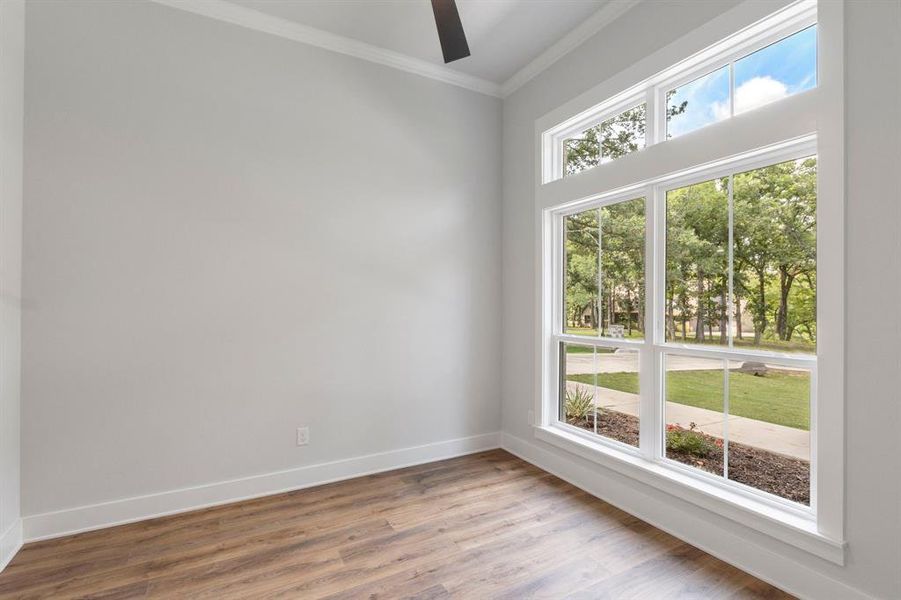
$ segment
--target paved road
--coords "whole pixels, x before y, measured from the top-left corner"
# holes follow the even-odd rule
[[[617,352],[608,354],[597,354],[598,367],[596,371],[594,367],[594,357],[590,354],[568,354],[566,360],[567,374],[587,374],[598,372],[604,373],[621,372],[638,372],[638,366],[639,360],[637,352]],[[709,359],[675,355],[669,355],[666,360],[668,370],[706,370],[722,368],[722,361],[718,359]],[[729,361],[729,369],[739,368],[743,361]]]

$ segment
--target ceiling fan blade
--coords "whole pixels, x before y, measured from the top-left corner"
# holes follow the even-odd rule
[[[454,0],[431,0],[440,42],[445,64],[471,55],[456,5]]]

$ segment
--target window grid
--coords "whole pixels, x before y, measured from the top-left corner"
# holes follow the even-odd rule
[[[542,165],[542,182],[546,183],[565,177],[565,145],[567,141],[641,103],[646,103],[646,129],[644,143],[640,150],[667,141],[667,92],[724,67],[728,67],[729,87],[729,119],[735,116],[735,62],[817,24],[817,3],[811,0],[804,0],[759,23],[734,40],[726,40],[670,68],[545,132],[542,136],[542,145],[545,150]]]
[[[637,450],[644,458],[680,471],[691,477],[733,489],[801,514],[816,514],[816,456],[814,443],[816,404],[816,355],[789,354],[760,349],[736,349],[732,337],[735,317],[732,302],[734,272],[734,208],[733,187],[735,174],[807,157],[816,154],[816,136],[811,136],[770,149],[758,150],[728,160],[708,169],[695,170],[689,175],[676,174],[641,186],[607,194],[593,200],[579,202],[576,207],[564,206],[552,211],[557,237],[559,276],[554,276],[555,324],[552,340],[560,350],[557,354],[559,378],[557,424],[583,437],[591,435],[566,423],[563,415],[561,395],[566,386],[562,355],[565,343],[591,346],[596,357],[597,349],[631,347],[639,350],[640,444]],[[729,360],[752,360],[785,367],[802,367],[810,371],[810,505],[806,506],[728,479]],[[564,274],[566,270],[565,231],[566,216],[594,209],[599,211],[598,220],[599,236],[601,229],[600,208],[641,198],[645,198],[645,332],[643,340],[621,339],[602,336],[600,325],[595,336],[566,334],[565,329],[565,297]],[[729,289],[728,327],[729,341],[727,346],[694,346],[666,341],[664,311],[666,282],[666,191],[718,178],[727,178],[729,233],[728,237]],[[666,377],[665,364],[666,356],[681,356],[720,359],[723,365],[724,471],[722,476],[706,473],[666,457]],[[631,452],[637,449],[609,438],[590,436],[591,442]],[[602,277],[599,237],[598,288],[600,294]],[[653,382],[650,387],[641,383],[649,379]],[[643,373],[651,365],[652,374]]]

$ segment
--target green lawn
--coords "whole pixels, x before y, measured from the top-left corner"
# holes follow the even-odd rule
[[[566,349],[567,354],[591,354],[594,348],[591,346],[586,346],[567,344]],[[600,346],[596,348],[599,353],[613,353],[616,349]]]
[[[571,327],[567,326],[565,329],[565,333],[571,335],[576,335],[592,337],[596,337],[598,333],[597,329],[582,327]],[[627,329],[624,333],[626,339],[635,339],[639,340],[643,339],[643,332],[635,328],[630,335]]]
[[[761,377],[731,370],[729,378],[730,398],[730,414],[805,430],[809,430],[809,377],[806,372],[772,371]],[[723,373],[719,370],[699,370],[695,371],[672,371],[667,374],[667,401],[718,411],[723,411]],[[600,373],[598,377],[599,384],[606,388],[632,393],[638,393],[638,373]],[[595,377],[589,374],[572,374],[567,379],[592,384]]]
[[[798,338],[791,341],[784,341],[768,339],[762,339],[759,345],[754,345],[753,338],[745,337],[740,339],[736,337],[733,341],[733,347],[772,350],[778,352],[816,354],[816,344],[811,341]],[[692,344],[696,343],[694,339],[690,338],[683,340],[677,335],[672,343],[687,344]],[[707,344],[716,345],[719,339],[718,334],[714,342],[704,342]]]

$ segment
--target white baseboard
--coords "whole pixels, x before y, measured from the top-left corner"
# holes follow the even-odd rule
[[[499,447],[500,434],[495,432],[324,463],[243,478],[50,512],[23,517],[18,537],[28,542],[58,537],[123,524],[310,487],[371,474],[464,455]]]
[[[501,448],[646,522],[754,576],[801,598],[821,600],[876,600],[870,596],[784,555],[780,554],[729,529],[717,526],[702,514],[692,514],[674,507],[672,503],[635,490],[619,477],[602,478],[594,471],[524,439],[505,433],[501,433]]]
[[[23,523],[22,519],[16,519],[16,521],[10,525],[4,533],[0,534],[0,572],[2,572],[23,545]]]

